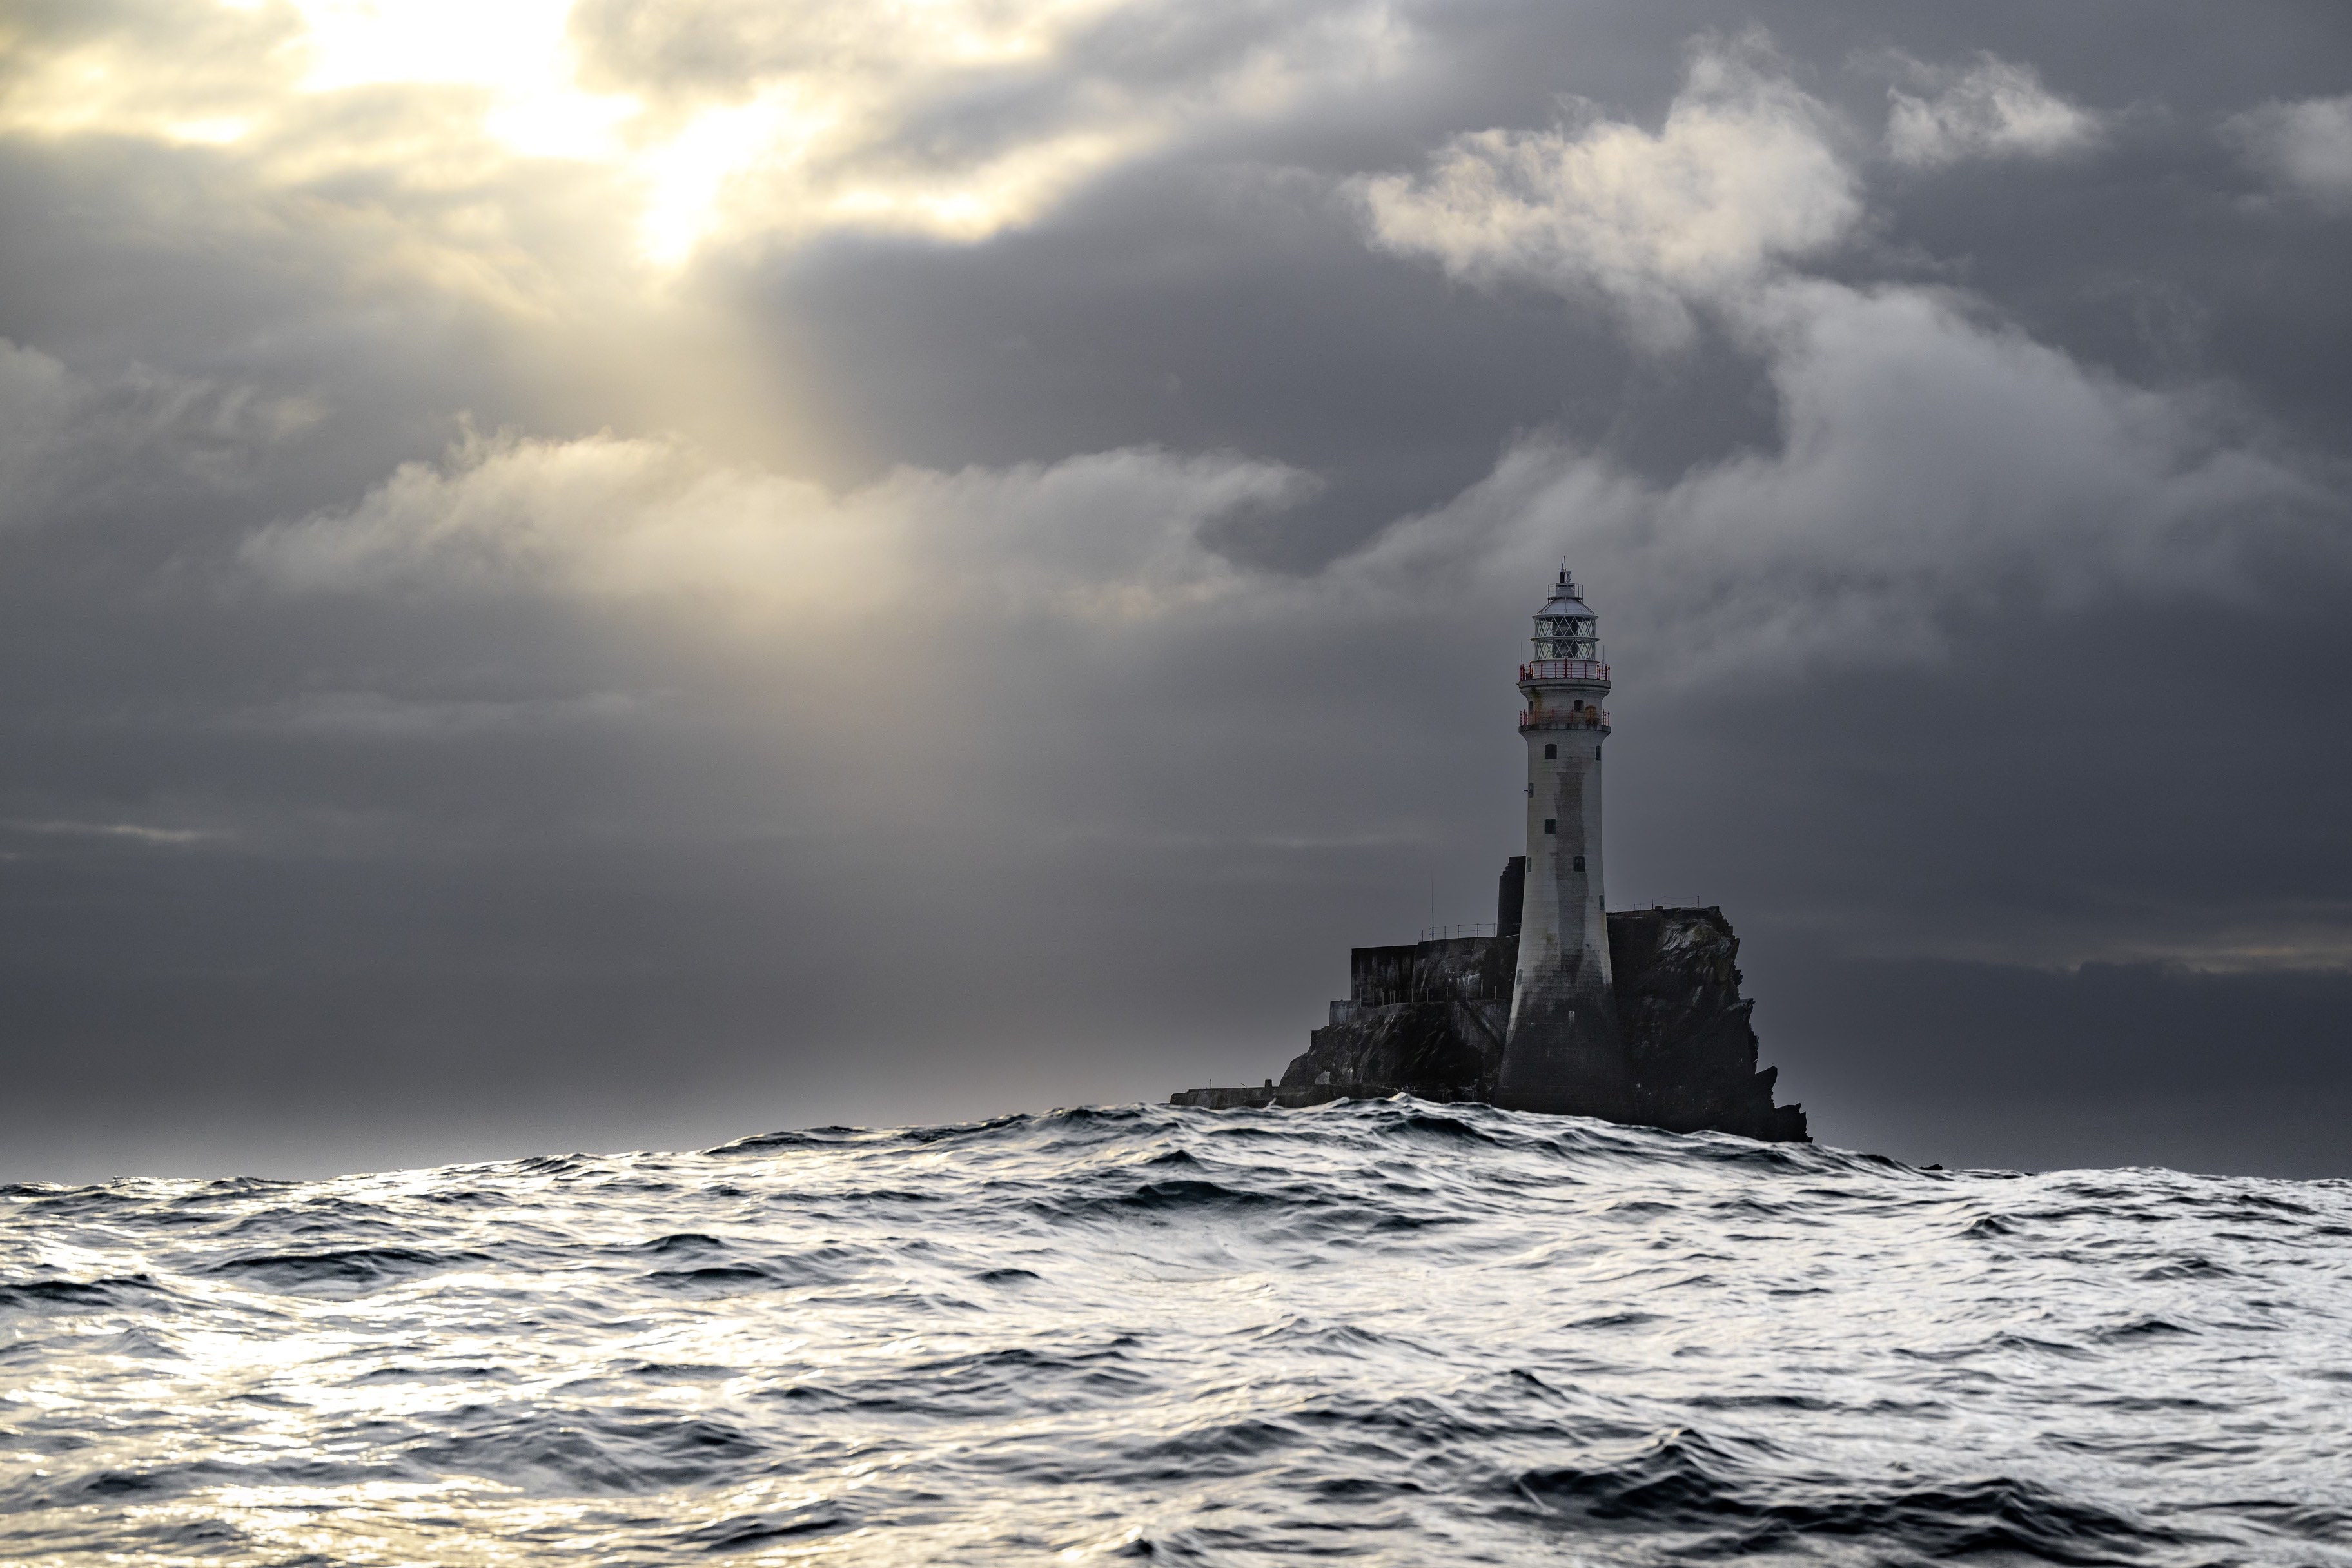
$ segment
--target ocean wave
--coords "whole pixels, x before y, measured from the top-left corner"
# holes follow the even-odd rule
[[[0,1187],[0,1555],[13,1561],[444,1562],[983,1561],[1104,1557],[1241,1564],[1336,1554],[1390,1563],[1552,1559],[1655,1564],[1759,1552],[1802,1563],[2352,1563],[2352,1440],[2341,1413],[2352,1375],[2352,1184],[2198,1177],[2167,1171],[1937,1172],[1854,1152],[1658,1131],[1399,1099],[1287,1111],[1099,1106],[939,1127],[776,1131],[692,1154],[564,1155],[338,1181],[132,1182]]]

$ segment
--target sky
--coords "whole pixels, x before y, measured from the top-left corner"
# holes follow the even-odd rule
[[[1607,802],[1611,900],[1718,903],[1736,924],[1764,1055],[1822,1141],[1922,1163],[2352,1176],[2352,20],[2337,4],[1295,0],[11,0],[0,19],[0,1180],[343,1171],[573,1150],[686,1147],[787,1126],[961,1121],[1277,1076],[1346,985],[1348,950],[1486,918],[1522,823],[1516,660],[1563,556],[1597,609],[1616,679]]]

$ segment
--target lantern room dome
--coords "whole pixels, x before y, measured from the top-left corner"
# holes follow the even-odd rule
[[[1594,617],[1596,613],[1582,601],[1579,588],[1564,563],[1559,578],[1551,586],[1549,597],[1538,614],[1547,617],[1560,616]]]

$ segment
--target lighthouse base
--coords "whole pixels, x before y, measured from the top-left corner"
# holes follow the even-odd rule
[[[1519,998],[1519,1015],[1512,1028],[1492,1095],[1493,1102],[1509,1109],[1588,1116],[1620,1121],[1633,1121],[1634,1107],[1627,1053],[1617,1026],[1612,988],[1598,973],[1577,973],[1576,955],[1570,955],[1570,966],[1544,983],[1521,982],[1530,994]]]

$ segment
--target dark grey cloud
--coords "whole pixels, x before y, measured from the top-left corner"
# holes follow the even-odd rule
[[[2352,844],[2341,822],[2347,707],[2346,215],[2326,196],[2328,117],[2351,48],[2326,8],[1785,6],[1120,7],[982,69],[756,8],[583,5],[571,23],[600,90],[638,92],[672,131],[783,79],[857,87],[822,170],[743,172],[682,269],[645,269],[622,174],[499,142],[476,86],[384,83],[306,95],[203,8],[52,16],[9,67],[25,105],[58,59],[196,32],[164,107],[73,125],[11,112],[0,162],[0,1056],[6,1176],[376,1164],[555,1146],[709,1141],[775,1123],[977,1115],[1276,1072],[1344,982],[1345,949],[1486,914],[1518,811],[1511,675],[1539,575],[1570,550],[1603,613],[1620,678],[1609,804],[1613,896],[1720,901],[1741,929],[1767,1052],[1824,1138],[1917,1158],[2047,1166],[2116,1160],[2342,1174],[2325,1129],[2348,1093],[2338,996],[2352,956]],[[1763,239],[1717,184],[1652,180],[1663,146],[1731,178],[1758,139],[1672,141],[1706,102],[1732,128],[1785,133],[1772,174],[1832,201],[1816,229]],[[957,184],[993,190],[1033,146],[1078,161],[968,232],[905,217]],[[1497,148],[1517,148],[1531,240],[1503,248],[1452,230]],[[2022,82],[2076,117],[2080,134],[2008,133],[1992,89]],[[1612,157],[1662,206],[1610,217],[1589,196]],[[901,215],[886,225],[804,216],[861,189]],[[259,127],[224,142],[166,125],[236,111]],[[1888,141],[1906,98],[1942,140]],[[1377,181],[1426,223],[1383,228]],[[1738,67],[1708,100],[1692,62]]]

